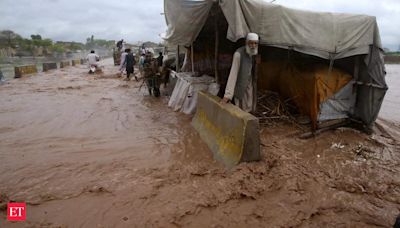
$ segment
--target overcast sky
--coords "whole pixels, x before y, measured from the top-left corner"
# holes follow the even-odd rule
[[[104,0],[0,0],[0,30],[9,29],[14,31],[25,37],[30,37],[31,34],[40,34],[46,38],[50,38],[56,41],[74,41],[85,42],[92,34],[97,38],[116,40],[123,38],[132,43],[149,40],[157,42],[161,40],[159,36],[166,28],[164,16],[159,14],[163,12],[163,0],[120,0],[116,1]],[[277,0],[276,3],[290,7],[308,10],[365,14],[376,16],[379,24],[383,46],[398,51],[400,44],[400,0],[283,0]]]

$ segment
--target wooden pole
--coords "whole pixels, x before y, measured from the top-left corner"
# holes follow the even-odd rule
[[[218,84],[219,84],[219,77],[218,73],[219,63],[218,59],[219,53],[219,39],[218,22],[218,15],[216,12],[215,17],[215,58],[214,62],[215,74],[215,79]]]
[[[176,53],[177,51],[176,56],[176,71],[177,73],[180,72],[180,68],[179,65],[180,67],[179,58],[179,53],[180,49],[179,51],[179,45],[177,45]]]
[[[253,63],[254,71],[253,69],[254,76],[252,81],[253,87],[253,103],[252,112],[256,112],[257,108],[258,92],[258,79],[259,69],[259,65],[261,62],[261,55],[256,55],[254,58]]]
[[[194,77],[194,71],[195,73],[194,68],[194,53],[193,42],[191,45],[191,66],[193,75]]]

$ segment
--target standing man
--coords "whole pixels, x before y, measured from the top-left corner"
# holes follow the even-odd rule
[[[157,61],[158,73],[161,75],[163,72],[163,57],[162,52],[159,52],[159,56],[157,57]],[[166,88],[166,81],[164,85]]]
[[[242,109],[244,111],[248,112],[252,111],[253,107],[253,97],[256,96],[254,87],[253,83],[254,77],[254,58],[258,53],[258,46],[259,38],[256,33],[249,33],[246,38],[246,45],[236,50],[234,54],[232,64],[225,91],[225,95],[221,101],[221,103],[227,103],[230,101],[234,101],[235,105]]]
[[[123,39],[119,40],[121,41],[118,41],[116,45],[118,49],[118,51],[121,51],[123,47]]]
[[[140,74],[143,78],[144,75],[144,71],[143,70],[144,68],[145,54],[141,54],[140,58],[139,59],[139,70]]]
[[[163,56],[162,52],[159,52],[159,56],[157,58],[158,66],[159,68],[162,67],[163,63]]]
[[[127,75],[127,79],[129,82],[130,78],[130,74],[133,74],[137,82],[138,80],[136,75],[134,75],[134,66],[136,63],[136,61],[133,54],[131,53],[131,49],[127,48],[129,49],[126,49],[127,54],[125,58],[126,69]]]
[[[127,50],[126,48],[125,50],[122,54],[121,52],[120,61],[120,68],[119,68],[121,75],[122,76],[125,70],[126,66],[125,60],[127,55],[128,55]]]
[[[144,79],[148,88],[149,94],[150,95],[152,95],[152,91],[154,91],[154,94],[157,98],[160,94],[159,85],[158,86],[157,68],[157,64],[156,59],[153,59],[152,53],[148,52],[147,51],[145,58],[143,68],[144,75]]]

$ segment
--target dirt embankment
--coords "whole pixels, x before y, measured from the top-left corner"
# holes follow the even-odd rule
[[[210,151],[190,125],[190,117],[174,112],[166,107],[167,99],[146,96],[146,89],[138,90],[140,82],[126,82],[116,77],[117,68],[108,61],[103,75],[86,75],[87,69],[83,66],[61,70],[13,81],[0,87],[0,200],[0,227],[95,227],[370,227],[391,227],[400,211],[400,144],[393,135],[400,132],[400,126],[389,122],[383,122],[373,135],[369,136],[351,129],[344,128],[324,133],[312,139],[302,140],[297,137],[299,130],[294,126],[282,123],[263,128],[261,132],[262,142],[262,158],[260,162],[242,164],[229,171],[212,159]],[[22,223],[10,223],[5,221],[6,211],[3,203],[10,200],[27,202],[27,221]],[[385,128],[384,123],[390,126],[390,132]]]

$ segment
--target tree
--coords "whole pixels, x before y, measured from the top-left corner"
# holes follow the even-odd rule
[[[41,35],[37,34],[38,35],[31,35],[31,39],[34,40],[42,40],[42,39]]]
[[[53,45],[53,41],[52,40],[47,38],[47,39],[42,40],[40,44],[42,44],[39,46],[45,47],[49,47]]]
[[[57,44],[57,43],[53,45],[52,45],[51,49],[53,49],[51,50],[57,53],[63,53],[64,51],[65,50],[63,45],[61,44]]]
[[[10,30],[4,30],[0,32],[0,46],[5,47],[15,48],[18,43],[18,41],[22,40],[22,37],[19,35]]]

